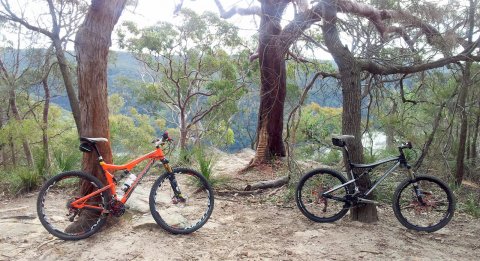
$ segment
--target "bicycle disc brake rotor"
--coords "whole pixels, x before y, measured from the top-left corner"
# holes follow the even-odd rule
[[[410,204],[410,206],[414,208],[416,214],[420,214],[422,213],[429,212],[436,208],[437,206],[436,202],[432,193],[428,192],[423,192],[423,194],[422,199],[423,203],[421,202],[417,199],[412,200]]]
[[[313,193],[315,197],[315,204],[319,204],[320,206],[323,204],[322,212],[327,212],[327,208],[328,204],[327,198],[324,197],[323,194],[324,191],[328,191],[328,188],[324,187],[325,186],[320,186],[317,190],[313,192]]]

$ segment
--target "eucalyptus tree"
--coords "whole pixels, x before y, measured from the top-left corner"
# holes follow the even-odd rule
[[[80,134],[80,111],[77,93],[75,89],[76,84],[75,79],[71,71],[69,62],[66,53],[66,46],[76,32],[87,10],[88,4],[86,0],[74,1],[63,0],[57,1],[50,0],[42,1],[37,1],[34,8],[25,1],[23,2],[4,0],[0,0],[0,18],[14,22],[32,31],[46,36],[53,46],[55,50],[55,54],[63,79],[72,112],[73,117],[75,121],[78,133]],[[27,13],[26,8],[30,8]],[[39,46],[45,48],[47,46]]]
[[[191,131],[196,130],[197,137],[210,129],[220,129],[222,120],[228,118],[235,110],[237,101],[243,93],[245,74],[237,68],[245,57],[239,48],[241,41],[238,35],[238,29],[212,13],[198,15],[189,10],[182,10],[180,14],[181,23],[160,22],[156,25],[140,29],[131,22],[124,24],[124,30],[119,33],[122,46],[131,52],[144,68],[143,74],[142,101],[160,110],[166,106],[167,115],[171,115],[170,121],[180,130],[180,147],[185,150],[188,138],[195,138]],[[206,126],[209,122],[217,125]]]
[[[81,124],[80,132],[82,136],[91,137],[99,137],[110,138],[108,106],[107,77],[107,66],[109,49],[112,43],[111,36],[115,26],[125,7],[127,0],[113,0],[109,1],[97,0],[92,0],[84,20],[75,37],[75,49],[77,62],[78,92]],[[98,164],[98,157],[92,153],[84,153],[82,164],[82,170],[98,177],[103,181],[104,177],[103,172]],[[110,142],[106,143],[99,143],[98,147],[106,162],[112,163],[112,153]]]
[[[22,40],[25,40],[25,36],[17,26],[13,25],[11,26],[16,29],[16,37],[15,41],[5,41],[6,45],[0,47],[0,85],[3,94],[6,94],[4,98],[8,102],[4,113],[8,115],[8,123],[3,125],[9,125],[8,134],[4,135],[3,140],[7,136],[10,141],[12,150],[12,158],[15,159],[14,152],[14,141],[17,140],[21,141],[28,166],[33,168],[34,160],[29,139],[25,132],[27,128],[25,124],[25,116],[20,109],[19,103],[17,97],[22,87],[31,85],[35,80],[31,77],[33,72],[37,67],[34,60],[28,57],[35,53],[32,49],[24,51],[19,47]],[[6,143],[5,139],[2,143]],[[2,119],[3,122],[3,114]]]
[[[290,51],[291,45],[301,38],[316,42],[331,54],[338,67],[338,75],[343,97],[342,133],[354,135],[356,139],[350,144],[352,160],[362,163],[363,157],[361,139],[361,75],[367,73],[379,75],[410,74],[444,66],[453,63],[469,60],[480,60],[479,56],[471,55],[478,47],[479,40],[464,44],[464,36],[459,29],[466,19],[452,25],[436,23],[441,16],[434,17],[430,15],[439,13],[434,5],[417,1],[394,5],[382,5],[383,2],[373,1],[371,5],[358,1],[342,0],[327,0],[315,1],[311,7],[305,0],[260,0],[260,6],[250,6],[246,8],[235,6],[228,10],[224,9],[220,0],[214,0],[223,18],[229,18],[236,14],[245,15],[259,15],[260,19],[258,52],[251,57],[259,59],[262,83],[261,96],[262,100],[259,111],[259,116],[256,160],[260,162],[270,155],[284,155],[283,143],[277,142],[284,124],[279,119],[283,112],[285,88],[285,57]],[[358,57],[344,42],[348,37],[348,30],[340,26],[343,20],[350,17],[358,17],[375,28],[373,36],[386,42],[381,48],[401,45],[413,58],[386,61],[380,57],[370,56]],[[352,219],[368,222],[377,220],[376,210],[374,206],[369,206],[352,210]],[[283,26],[281,22],[288,3],[294,3],[297,8],[293,19]],[[322,35],[318,41],[305,33],[313,25],[319,25]],[[359,183],[361,189],[365,189],[371,181],[365,176]],[[418,46],[427,45],[426,52],[420,52],[417,56]],[[450,2],[444,9],[456,11]],[[340,38],[341,33],[346,33],[346,38]],[[275,114],[279,117],[270,117]]]

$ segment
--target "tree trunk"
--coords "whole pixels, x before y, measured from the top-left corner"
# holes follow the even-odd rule
[[[361,142],[361,82],[360,67],[354,56],[347,48],[343,46],[336,26],[337,13],[335,0],[327,0],[325,6],[324,19],[322,30],[327,48],[332,55],[339,69],[343,100],[342,127],[342,134],[346,134],[355,136],[354,140],[348,144],[351,161],[357,163],[363,162],[363,148]],[[350,215],[352,220],[368,223],[378,221],[377,208],[372,204],[367,204],[351,210]],[[370,187],[371,183],[368,175],[364,175],[357,183],[361,192],[365,192]],[[372,193],[368,198],[373,198]],[[344,159],[345,165],[349,166]]]
[[[264,0],[262,6],[258,54],[259,58],[261,77],[260,104],[259,109],[257,131],[257,145],[255,157],[252,164],[262,164],[270,160],[274,157],[284,157],[286,154],[282,136],[283,130],[283,119],[284,105],[286,94],[286,69],[284,56],[285,52],[282,46],[276,42],[277,38],[281,31],[280,19],[286,6],[285,1]]]
[[[51,165],[51,160],[49,147],[48,126],[48,119],[50,100],[50,92],[46,76],[42,81],[43,89],[44,87],[45,97],[45,102],[43,110],[42,129],[42,138],[43,150],[44,164],[44,170],[46,172],[42,174],[45,175],[49,173]]]
[[[15,120],[18,122],[22,121],[16,102],[16,95],[14,90],[10,90],[9,95],[9,102],[11,110]],[[33,167],[34,166],[34,162],[30,146],[26,137],[25,137],[22,142],[23,147],[27,162],[27,163],[29,167]]]
[[[185,112],[182,108],[182,110],[180,110],[180,146],[181,150],[185,150],[186,148],[187,139],[188,131],[186,124],[186,119]]]
[[[12,162],[12,164],[14,168],[17,167],[16,155],[15,148],[15,144],[13,142],[12,138],[10,138],[10,142],[9,142],[11,154]]]
[[[6,143],[0,143],[0,164],[4,167],[2,168],[6,169],[6,160],[7,160],[5,147]],[[0,108],[0,129],[4,128],[3,127],[4,121],[4,112],[3,108]]]
[[[429,135],[425,143],[421,153],[417,161],[414,165],[413,169],[416,170],[420,167],[428,153],[432,143],[433,143],[434,138],[440,124],[442,117],[443,110],[445,106],[445,103],[442,103],[434,120],[433,125],[432,131]]]
[[[74,87],[70,71],[67,60],[65,56],[63,48],[62,48],[60,39],[52,39],[55,48],[55,52],[57,60],[59,64],[60,71],[62,75],[70,105],[75,123],[76,124],[77,132],[80,136],[80,128],[81,124],[80,117],[81,119],[79,103]]]
[[[385,125],[386,142],[386,146],[388,149],[392,149],[395,148],[394,140],[394,136],[395,132],[394,131],[393,124],[389,123],[387,123],[386,127]],[[396,101],[393,100],[392,102],[393,102],[391,114],[393,115],[397,115],[398,111],[397,110],[397,105]]]
[[[75,40],[75,48],[78,66],[77,70],[79,87],[79,95],[81,127],[81,135],[88,137],[99,137],[110,138],[107,100],[108,96],[107,87],[107,60],[109,48],[111,45],[111,36],[113,29],[119,18],[125,6],[126,0],[113,0],[107,1],[97,0],[93,0],[84,21],[77,34]],[[94,153],[84,153],[82,164],[82,170],[98,177],[105,182],[103,173],[98,163],[98,159]],[[98,143],[99,150],[106,163],[112,163],[112,153],[109,141],[108,143]]]
[[[461,185],[463,178],[465,170],[465,159],[466,145],[468,125],[468,115],[466,107],[466,100],[468,93],[470,82],[470,74],[472,62],[468,61],[467,60],[463,74],[461,87],[459,97],[458,105],[461,111],[460,114],[460,129],[458,147],[456,162],[456,179],[455,181],[456,185]]]
[[[471,153],[472,169],[475,169],[478,164],[477,163],[477,155],[478,157],[477,146],[478,135],[480,124],[480,112],[477,112],[476,121],[473,132],[472,144],[471,149]]]

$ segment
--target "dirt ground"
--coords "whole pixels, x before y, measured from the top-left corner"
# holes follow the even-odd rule
[[[347,216],[341,220],[331,224],[321,224],[310,221],[300,213],[292,202],[284,203],[277,198],[288,191],[284,188],[268,190],[260,194],[246,196],[231,194],[216,195],[214,212],[205,226],[190,235],[172,235],[158,227],[150,214],[147,206],[149,183],[147,179],[131,198],[128,212],[114,224],[87,239],[73,242],[60,240],[49,234],[41,225],[36,215],[35,209],[36,193],[29,194],[17,199],[2,199],[0,203],[0,260],[353,260],[480,260],[480,221],[467,215],[457,213],[452,221],[444,228],[434,233],[421,233],[407,230],[398,223],[388,205],[379,207],[379,221],[374,224],[365,224],[350,221]],[[230,175],[233,183],[241,186],[256,178],[255,173],[237,175],[237,171],[248,164],[252,152],[244,151],[237,154],[223,156],[214,169],[215,175]]]

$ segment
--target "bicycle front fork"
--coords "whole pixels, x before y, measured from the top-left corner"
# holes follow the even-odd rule
[[[418,183],[416,182],[414,182],[413,185],[414,192],[416,197],[419,202],[423,205],[425,204],[423,200],[424,195]],[[408,172],[411,179],[414,180],[416,178],[414,173],[413,172],[410,168],[408,168]]]
[[[170,184],[171,187],[174,193],[174,196],[172,200],[174,201],[174,205],[175,204],[179,202],[185,202],[185,199],[182,194],[179,185],[178,187],[178,183],[175,177],[175,175],[173,175],[173,170],[169,164],[169,162],[167,159],[163,159],[162,162],[165,169],[169,175],[168,177]]]

